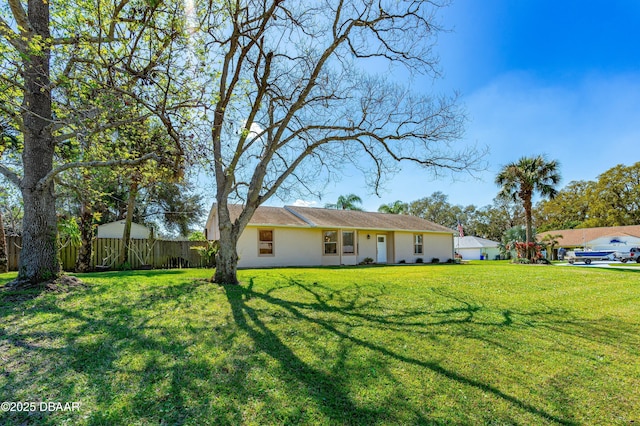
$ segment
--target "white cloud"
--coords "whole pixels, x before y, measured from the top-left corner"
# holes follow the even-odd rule
[[[318,202],[316,201],[310,201],[299,199],[298,199],[291,205],[301,207],[313,207],[318,205]]]

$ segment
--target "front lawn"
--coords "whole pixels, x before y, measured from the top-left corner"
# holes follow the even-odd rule
[[[242,286],[219,286],[205,282],[212,270],[139,271],[82,275],[87,287],[38,295],[0,293],[0,401],[36,402],[38,411],[0,413],[0,424],[176,425],[263,424],[525,424],[629,424],[640,419],[640,271],[532,265],[519,266],[498,262],[473,262],[463,265],[241,270]],[[40,402],[80,402],[79,411],[40,411]],[[16,275],[0,275],[0,285]]]

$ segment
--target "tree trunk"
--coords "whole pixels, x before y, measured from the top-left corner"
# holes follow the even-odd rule
[[[8,272],[8,260],[6,239],[2,214],[2,212],[0,209],[0,273],[4,273]]]
[[[530,247],[530,245],[533,241],[532,218],[532,201],[530,196],[523,200],[524,208],[525,212],[526,234],[526,253],[527,259],[531,260],[533,259],[534,251],[533,247]]]
[[[79,226],[80,230],[81,244],[78,250],[78,255],[76,260],[75,269],[76,272],[89,272],[91,269],[92,245],[93,237],[93,216],[91,206],[83,200],[81,207],[80,214],[80,222]]]
[[[220,244],[218,252],[216,256],[216,268],[214,278],[214,282],[221,284],[238,284],[237,273],[237,264],[238,260],[237,247],[237,242],[240,234],[232,229],[226,228],[224,230],[220,229],[221,233],[220,238]]]
[[[122,250],[120,254],[120,264],[123,265],[129,261],[129,254],[131,234],[131,229],[135,205],[135,201],[138,191],[138,185],[135,180],[131,183],[127,207],[127,213],[123,232],[122,243]]]
[[[57,278],[60,274],[61,269],[58,257],[56,217],[55,208],[55,199],[53,193],[53,184],[48,189],[40,191],[32,191],[28,188],[23,188],[23,196],[24,210],[22,244],[20,255],[19,272],[15,282],[15,286],[28,285],[33,285]],[[25,169],[27,163],[25,160]]]
[[[38,284],[58,277],[61,270],[58,258],[57,241],[57,224],[53,181],[47,184],[41,184],[42,179],[53,169],[54,141],[51,128],[53,124],[51,102],[50,73],[50,46],[46,43],[50,40],[49,23],[49,2],[38,0],[28,0],[28,18],[32,28],[34,44],[24,57],[24,91],[22,116],[24,124],[24,147],[22,156],[24,173],[21,186],[24,207],[23,234],[18,277],[11,285],[17,287]]]

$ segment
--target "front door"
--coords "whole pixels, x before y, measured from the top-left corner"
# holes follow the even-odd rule
[[[387,252],[386,235],[377,235],[377,263],[387,263]]]

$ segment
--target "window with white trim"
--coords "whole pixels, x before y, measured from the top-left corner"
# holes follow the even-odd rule
[[[421,234],[414,234],[414,254],[423,254],[423,235]]]
[[[342,246],[343,254],[355,254],[355,231],[342,231]]]
[[[324,248],[323,253],[326,255],[332,255],[337,254],[338,238],[338,231],[323,231],[323,242]]]

